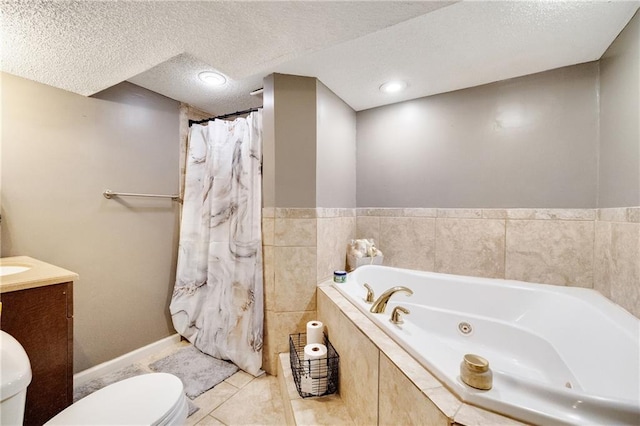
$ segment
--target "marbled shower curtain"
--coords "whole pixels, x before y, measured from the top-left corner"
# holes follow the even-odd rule
[[[232,121],[217,120],[208,122],[207,126],[193,125],[190,132],[176,281],[170,307],[173,323],[177,331],[203,352],[220,359],[230,360],[240,368],[253,375],[261,374],[263,335],[263,287],[261,231],[261,169],[262,147],[262,112],[258,111]]]

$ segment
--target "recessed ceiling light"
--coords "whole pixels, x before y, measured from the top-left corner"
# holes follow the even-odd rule
[[[214,86],[220,86],[227,82],[226,77],[219,73],[211,71],[205,71],[198,74],[198,78],[209,85]]]
[[[403,90],[407,87],[407,83],[403,81],[390,81],[382,84],[379,88],[380,91],[387,93],[393,93],[398,92]]]

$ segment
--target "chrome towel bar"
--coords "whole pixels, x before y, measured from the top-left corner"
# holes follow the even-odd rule
[[[174,201],[181,201],[179,195],[172,195],[154,194],[132,193],[125,193],[115,192],[108,189],[103,192],[104,198],[110,199],[113,197],[118,197],[127,196],[136,197],[159,198],[170,198]]]

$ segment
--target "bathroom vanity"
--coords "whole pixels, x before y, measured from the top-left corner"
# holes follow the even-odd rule
[[[0,258],[0,300],[2,304],[0,328],[15,338],[24,348],[30,361],[33,378],[27,390],[24,425],[41,425],[68,406],[73,402],[73,281],[79,277],[75,273],[26,256]]]

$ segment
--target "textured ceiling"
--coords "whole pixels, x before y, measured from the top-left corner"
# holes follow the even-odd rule
[[[398,101],[443,92],[598,59],[639,7],[637,2],[391,2],[381,1],[359,2],[296,2],[123,1],[113,2],[65,1],[2,1],[0,20],[1,70],[83,95],[91,95],[125,80],[215,114],[243,109],[260,104],[262,100],[247,93],[262,86],[262,78],[272,72],[316,76],[354,108],[360,110]],[[213,69],[228,75],[228,84],[219,88],[206,88],[197,78],[198,72]],[[377,89],[381,83],[392,78],[404,78],[410,86],[400,95],[384,95]]]

